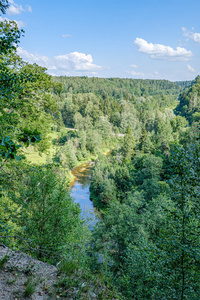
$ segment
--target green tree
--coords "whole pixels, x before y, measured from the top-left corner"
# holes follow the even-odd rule
[[[143,190],[145,194],[146,201],[150,201],[158,196],[160,192],[160,184],[159,180],[161,179],[162,169],[163,163],[162,158],[154,156],[155,155],[149,155],[144,159],[142,173],[142,184],[139,188],[139,190]]]
[[[70,241],[76,226],[81,222],[79,218],[80,210],[77,205],[78,204],[73,203],[63,179],[61,177],[51,166],[34,168],[29,170],[24,182],[22,182],[19,190],[20,194],[12,196],[20,207],[20,211],[17,220],[18,225],[22,228],[21,236],[29,245],[28,249],[32,254],[41,259],[49,258],[53,262],[57,256],[63,254],[67,245]],[[26,244],[22,244],[26,249]]]
[[[16,174],[16,169],[20,169],[22,174],[24,169],[23,164],[16,163],[25,157],[18,154],[20,147],[23,145],[27,146],[41,140],[41,133],[39,130],[43,131],[43,144],[41,143],[40,151],[47,148],[44,142],[50,130],[50,126],[52,121],[52,114],[58,112],[56,102],[51,97],[49,92],[56,86],[51,80],[51,77],[45,74],[45,69],[35,65],[30,65],[23,63],[16,53],[16,48],[19,43],[23,31],[18,30],[16,22],[0,22],[0,121],[1,125],[0,130],[0,196],[3,196],[0,206],[0,213],[2,217],[0,227],[3,237],[11,232],[20,232],[20,225],[15,222],[20,209],[17,203],[13,202],[15,196],[19,194],[19,188],[16,184],[16,178],[20,171]],[[7,6],[7,1],[0,1],[0,11],[4,13]],[[25,189],[28,190],[27,186]]]
[[[7,0],[1,0],[0,3],[0,11],[3,13],[5,13],[7,8],[9,7],[8,2]]]
[[[131,158],[133,154],[134,150],[133,151],[134,145],[134,141],[132,132],[130,126],[128,126],[126,130],[123,143],[122,150],[123,159],[124,163],[127,163],[131,161]]]
[[[183,91],[180,96],[179,99],[179,103],[175,110],[176,113],[181,115],[182,116],[183,116],[188,120],[190,124],[193,122],[193,115],[196,113],[200,112],[200,76],[197,76],[194,81],[193,81],[191,86],[188,91]]]
[[[169,277],[169,284],[177,298],[182,299],[198,299],[200,295],[199,268],[200,257],[199,250],[199,230],[200,226],[199,203],[200,189],[199,191],[200,168],[199,159],[200,155],[200,151],[199,140],[185,147],[177,146],[173,148],[171,159],[174,170],[174,175],[170,181],[172,205],[166,208],[167,223],[163,229],[161,237],[162,248],[166,251],[168,259],[168,267],[171,271],[173,275]]]

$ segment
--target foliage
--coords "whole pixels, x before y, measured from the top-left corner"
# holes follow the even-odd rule
[[[168,267],[171,271],[173,267],[174,276],[176,276],[176,281],[174,284],[174,290],[180,299],[198,298],[200,293],[198,280],[199,274],[199,270],[198,266],[199,262],[199,212],[199,198],[200,194],[199,185],[199,177],[200,173],[199,158],[200,153],[199,142],[198,140],[194,144],[190,144],[186,147],[177,146],[173,149],[171,159],[174,171],[174,175],[170,181],[171,191],[172,207],[167,209],[167,224],[162,233],[161,234],[161,241],[165,239],[165,244],[161,246],[166,252],[168,259]],[[174,278],[170,279],[174,281]]]
[[[108,97],[113,97],[116,99],[122,99],[131,100],[133,103],[135,100],[135,96],[162,95],[162,102],[165,94],[167,96],[175,95],[176,98],[179,94],[180,88],[189,86],[191,82],[178,82],[174,83],[166,80],[151,80],[131,79],[109,78],[99,78],[77,77],[71,77],[62,76],[58,77],[54,77],[54,80],[63,84],[63,89],[64,93],[71,93],[75,94],[82,93],[93,93],[98,96],[100,93],[105,100]]]
[[[123,162],[125,163],[129,163],[131,160],[131,158],[133,154],[134,141],[132,133],[130,126],[128,126],[125,133],[124,140],[123,144],[122,149]]]
[[[172,173],[167,183],[160,181],[162,173],[162,159],[153,155],[137,155],[133,161],[136,167],[129,170],[134,174],[134,180],[130,183],[128,196],[123,203],[112,201],[107,204],[107,209],[103,211],[103,218],[97,225],[94,232],[93,252],[96,253],[96,263],[113,283],[126,295],[126,299],[198,299],[200,292],[198,279],[199,275],[199,198],[200,194],[199,185],[199,138],[185,146],[175,145],[171,150],[170,161]],[[99,263],[98,259],[99,253],[103,258]]]
[[[79,217],[79,210],[76,204],[73,203],[64,183],[60,176],[55,171],[52,166],[47,166],[45,167],[35,167],[27,171],[27,174],[19,186],[19,195],[13,195],[11,194],[14,201],[20,208],[16,222],[21,228],[21,236],[30,246],[30,253],[41,259],[46,257],[52,260],[58,255],[62,255],[67,243],[70,239],[73,232],[80,222]],[[33,243],[35,249],[31,250]]]
[[[163,80],[140,80],[109,78],[65,77],[51,78],[42,67],[25,63],[17,56],[16,50],[23,32],[18,29],[16,23],[4,21],[0,23],[0,158],[0,182],[1,186],[0,225],[1,239],[7,246],[27,252],[37,258],[53,263],[59,262],[59,268],[62,275],[58,288],[63,297],[75,296],[67,292],[73,288],[78,290],[76,297],[90,298],[92,291],[84,284],[87,280],[94,285],[100,299],[111,299],[111,290],[119,291],[125,299],[200,299],[199,266],[200,257],[199,246],[199,195],[199,116],[200,76],[192,82],[171,82]],[[80,210],[70,197],[65,174],[81,162],[98,156],[92,171],[90,194],[95,206],[100,210],[101,217],[91,232],[80,218]],[[25,148],[31,145],[41,153],[49,149],[51,141],[50,133],[57,129],[60,137],[54,140],[56,151],[53,159],[56,164],[37,166],[28,164],[23,153]],[[33,281],[27,282],[25,294],[29,297],[34,291]],[[0,4],[0,11],[4,14],[9,2],[2,0]],[[107,157],[99,153],[111,150]]]
[[[176,109],[176,113],[182,115],[180,116],[184,116],[190,123],[190,124],[194,121],[199,121],[200,105],[200,76],[197,76],[195,80],[193,81],[191,87],[187,90],[189,91],[183,91],[180,96],[179,99],[179,104]]]

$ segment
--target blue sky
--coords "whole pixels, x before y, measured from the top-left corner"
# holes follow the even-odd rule
[[[59,0],[55,1],[39,0],[9,0],[11,6],[4,17],[12,20],[16,20],[21,28],[25,29],[25,37],[22,38],[18,52],[23,59],[31,63],[35,62],[47,68],[49,74],[56,75],[108,77],[169,79],[173,81],[180,80],[193,80],[200,72],[200,1],[194,0],[119,0],[84,0]]]

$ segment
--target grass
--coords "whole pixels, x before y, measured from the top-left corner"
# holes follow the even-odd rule
[[[86,267],[87,268],[81,268],[77,269],[72,273],[68,273],[68,265],[67,268],[63,268],[64,272],[60,273],[60,278],[57,284],[57,288],[56,293],[59,297],[62,297],[66,299],[78,299],[83,300],[92,299],[96,295],[95,299],[104,300],[114,299],[123,300],[122,296],[118,293],[116,291],[112,285],[105,281],[101,274],[92,274],[90,270]]]
[[[32,146],[27,147],[29,148],[23,148],[23,151],[26,157],[27,161],[28,161],[33,164],[40,165],[46,164],[51,161],[57,150],[59,146],[53,145],[53,143],[51,143],[51,145],[47,153],[43,153],[41,154]],[[58,132],[51,132],[53,133],[49,134],[49,139],[52,140],[60,137],[60,133]]]
[[[9,258],[7,254],[7,252],[4,257],[0,259],[0,269],[3,268],[4,264],[9,260]]]
[[[72,274],[77,270],[78,266],[76,262],[77,261],[67,261],[67,260],[63,262],[62,263],[59,269],[59,272],[63,272],[68,274],[68,275]]]
[[[47,153],[44,153],[40,154],[34,146],[29,146],[28,148],[24,148],[22,149],[23,153],[26,157],[26,160],[30,163],[39,166],[47,164],[52,162],[52,160],[56,152],[61,146],[54,144],[53,145],[53,140],[59,139],[62,135],[67,133],[70,130],[64,129],[62,129],[62,132],[57,132],[53,131],[49,134],[49,138],[52,142],[50,148],[49,148]],[[77,167],[85,163],[96,160],[99,156],[96,154],[90,154],[88,152],[88,156],[84,159],[78,162]],[[73,182],[75,178],[73,174],[69,171],[65,172],[66,177],[66,181],[69,183]],[[105,147],[102,151],[103,155],[108,153],[110,149],[109,149]]]
[[[6,283],[7,281],[7,284],[11,284],[10,285],[16,282],[16,278],[14,279],[7,279]]]
[[[28,280],[24,283],[25,287],[24,295],[25,297],[29,297],[35,293],[36,289],[36,284],[37,286],[36,280],[35,282],[32,278],[28,278]]]

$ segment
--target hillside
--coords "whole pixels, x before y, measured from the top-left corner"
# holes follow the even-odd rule
[[[2,18],[0,44],[0,193],[0,287],[5,300],[12,298],[22,299],[29,296],[33,299],[85,299],[111,300],[200,299],[200,234],[200,143],[199,120],[200,80],[198,75],[192,82],[171,82],[164,80],[140,80],[112,78],[64,77],[53,77],[47,74],[47,69],[38,65],[25,62],[18,56],[17,47],[24,32],[18,28],[16,23]],[[95,161],[87,166],[92,172],[82,172],[83,185],[77,182],[77,202],[72,197],[69,185],[70,175],[74,167],[91,160]],[[170,54],[170,58],[182,58],[193,54],[178,47],[175,51],[171,47],[149,44],[139,38],[139,42],[151,47],[150,57],[162,49],[166,52],[163,58]],[[95,67],[91,56],[75,52],[58,58],[67,60],[65,67],[73,66],[69,61],[72,57],[77,68]],[[98,219],[92,222],[92,218],[83,217],[80,204],[84,204],[84,199],[92,199]],[[0,11],[3,15],[10,4],[12,10],[14,1],[0,0]],[[195,72],[194,68],[188,64],[190,71]],[[23,9],[15,4],[14,9]],[[44,61],[49,62],[48,57],[43,57]],[[84,186],[87,197],[82,193]],[[82,63],[76,63],[80,56]],[[157,53],[157,59],[162,54]]]
[[[171,82],[167,80],[152,80],[148,79],[144,80],[140,79],[132,79],[110,78],[99,78],[95,77],[91,78],[85,77],[74,77],[60,76],[58,77],[53,77],[53,80],[56,82],[62,83],[63,87],[63,93],[71,92],[75,94],[80,93],[93,93],[96,95],[106,95],[110,97],[114,97],[117,99],[125,98],[127,101],[131,95],[138,96],[149,96],[163,94],[165,95],[170,94],[176,97],[178,97],[180,90],[191,85],[191,81],[175,82]]]

